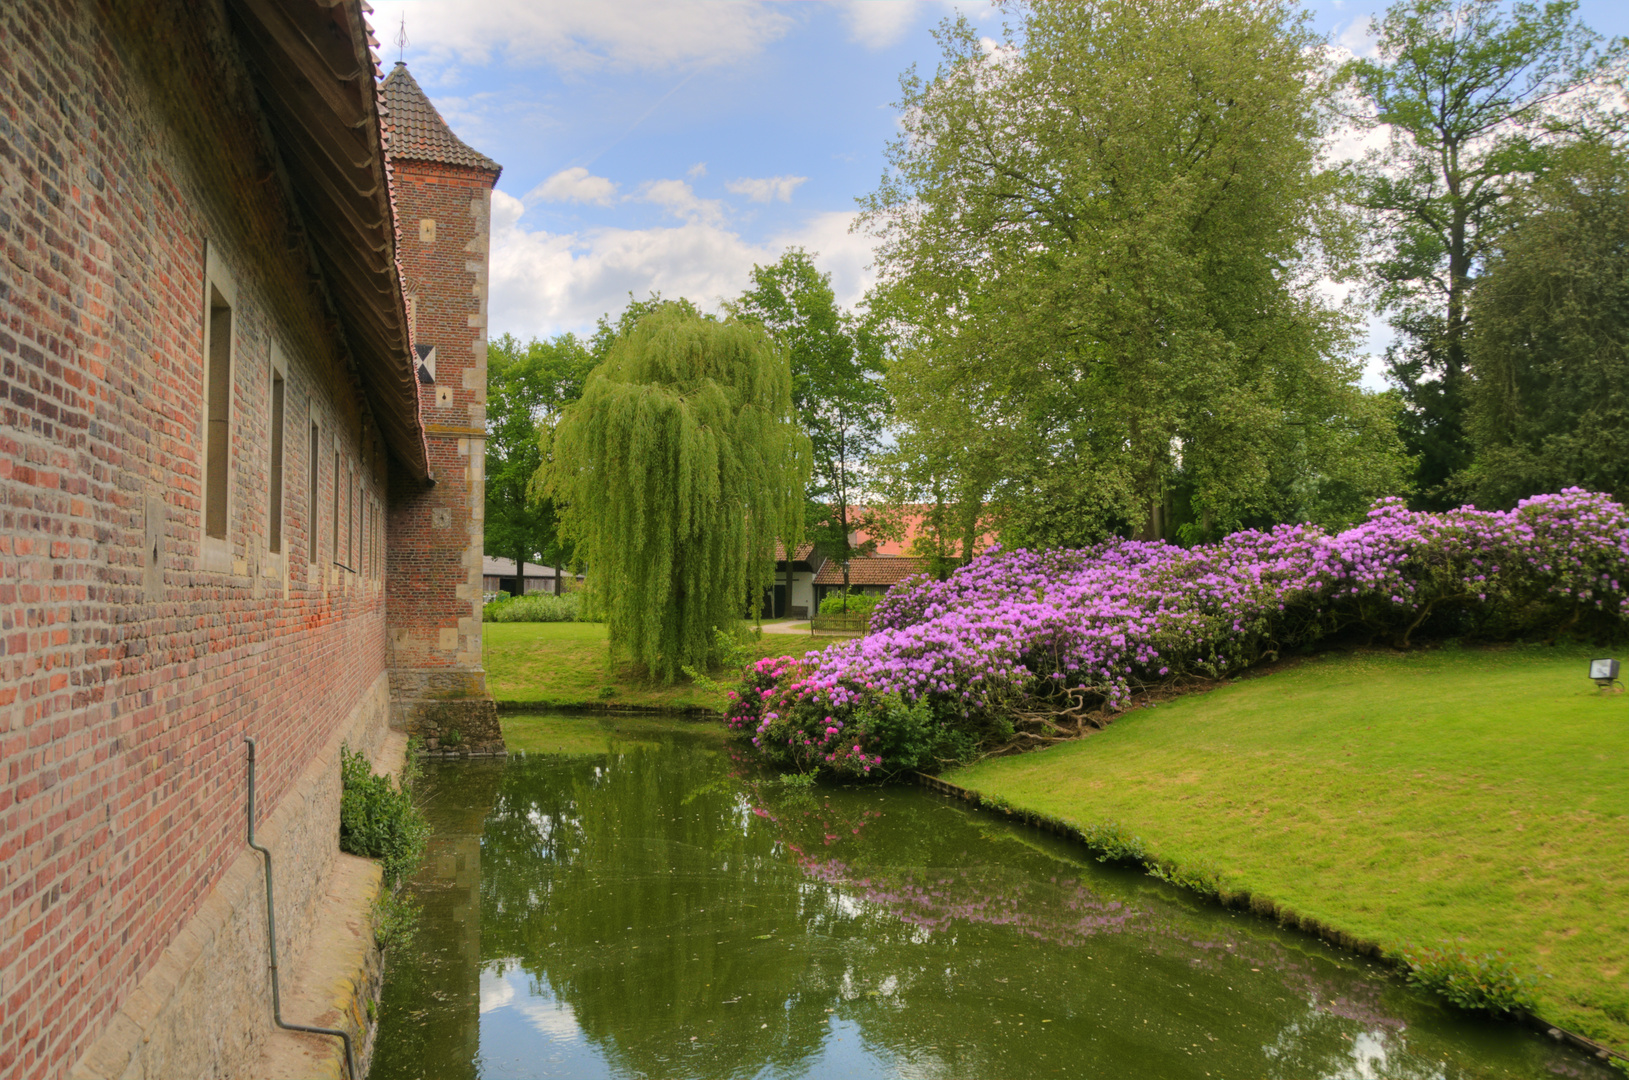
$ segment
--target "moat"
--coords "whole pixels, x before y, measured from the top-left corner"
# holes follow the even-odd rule
[[[1349,1078],[1608,1077],[1613,1074],[1531,1030],[1457,1014],[1379,965],[1243,913],[1228,911],[1136,872],[1100,865],[1071,844],[909,787],[792,788],[761,772],[703,724],[573,720],[572,752],[427,766],[422,792],[434,832],[428,861],[409,887],[424,909],[416,940],[389,958],[373,1080],[498,1078],[1201,1077]]]

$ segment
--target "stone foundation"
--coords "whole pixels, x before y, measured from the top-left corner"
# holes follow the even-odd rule
[[[487,694],[483,672],[479,670],[416,670],[399,668],[390,670],[391,701],[390,720],[392,729],[420,737],[426,750],[486,755],[504,753],[504,745],[495,704]]]
[[[68,1074],[75,1080],[169,1080],[176,1077],[246,1076],[276,1032],[272,1009],[265,909],[264,858],[247,847],[245,836],[226,873],[119,1009],[106,1029]],[[389,680],[381,674],[276,807],[258,806],[257,840],[273,852],[279,959],[284,993],[315,960],[313,944],[326,897],[335,889],[340,795],[339,751],[343,743],[364,751],[379,765],[388,736]],[[330,1025],[295,1012],[295,1004],[286,998],[284,1020]],[[359,1057],[371,1051],[372,1025],[360,1025]],[[379,965],[369,932],[366,964]],[[397,761],[387,767],[400,766],[400,739],[393,748]]]

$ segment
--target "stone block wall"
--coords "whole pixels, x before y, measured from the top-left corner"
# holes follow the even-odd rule
[[[298,232],[221,6],[162,0],[127,5],[80,0],[16,0],[0,5],[0,991],[0,1076],[64,1076],[127,1007],[149,1008],[135,989],[157,971],[179,987],[197,972],[196,999],[208,1009],[174,1030],[200,1054],[167,1075],[226,1074],[265,1016],[233,1026],[238,1001],[270,1002],[253,940],[210,937],[220,952],[201,969],[181,961],[201,956],[199,921],[244,855],[244,734],[259,738],[261,812],[269,817],[296,798],[302,879],[317,885],[337,836],[337,772],[316,795],[297,790],[312,763],[365,712],[383,725],[387,642],[381,530],[386,494],[385,457]],[[206,279],[231,293],[233,319],[225,537],[204,536]],[[285,380],[282,550],[269,544],[272,371]],[[315,499],[307,489],[311,421],[319,424]],[[287,902],[303,902],[291,877]]]

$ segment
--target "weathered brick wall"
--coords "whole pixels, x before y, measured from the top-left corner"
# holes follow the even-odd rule
[[[408,294],[414,304],[417,343],[435,347],[434,383],[420,387],[433,487],[423,488],[395,471],[391,478],[388,590],[393,598],[414,595],[413,603],[392,602],[389,611],[394,724],[436,740],[456,728],[463,743],[491,750],[502,744],[481,668],[481,623],[486,375],[486,309],[491,173],[444,164],[396,160],[393,165],[402,242],[400,255]]]
[[[205,901],[244,846],[244,734],[259,737],[261,814],[274,813],[310,760],[362,706],[387,666],[383,567],[357,554],[344,569],[332,561],[335,449],[355,475],[362,508],[385,503],[384,458],[310,271],[307,251],[290,243],[290,213],[217,5],[168,0],[100,6],[88,0],[12,0],[0,5],[0,830],[0,1076],[61,1076],[92,1042]],[[205,569],[200,511],[204,420],[203,349],[206,246],[236,284],[229,521],[220,570]],[[274,342],[287,365],[284,552],[267,551],[270,365]],[[308,418],[322,430],[316,507],[306,494]],[[264,971],[221,972],[224,993],[265,995]],[[320,879],[279,885],[279,889],[320,888]],[[318,530],[318,558],[307,558],[311,529]]]

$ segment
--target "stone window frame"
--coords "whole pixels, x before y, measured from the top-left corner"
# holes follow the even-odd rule
[[[230,573],[233,568],[233,456],[231,435],[237,429],[236,386],[240,369],[238,343],[242,321],[237,284],[217,245],[205,237],[204,281],[200,298],[202,362],[200,368],[199,461],[200,493],[197,532],[200,568],[207,572]],[[218,292],[231,311],[231,332],[227,353],[230,382],[227,389],[227,438],[225,446],[226,467],[224,536],[209,536],[207,517],[209,395],[212,342],[211,312],[213,296]]]

